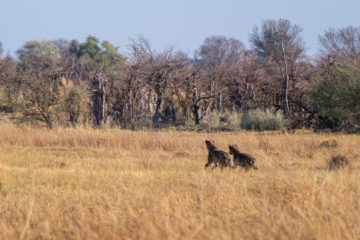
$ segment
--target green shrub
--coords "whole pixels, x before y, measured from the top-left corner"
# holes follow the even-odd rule
[[[217,128],[219,127],[238,128],[241,126],[241,113],[235,112],[231,112],[226,110],[220,113],[216,111],[212,111],[210,114],[208,123],[207,123],[209,127]]]
[[[280,130],[286,126],[286,121],[284,118],[283,114],[279,113],[275,114],[268,110],[264,111],[258,110],[251,110],[253,111],[242,112],[244,113],[225,111],[219,113],[216,111],[212,111],[209,115],[206,125],[212,128],[226,127],[231,128],[242,128],[248,130],[264,131],[265,130]]]
[[[220,126],[220,123],[221,113],[219,113],[216,111],[212,111],[209,115],[209,120],[207,124],[208,126],[212,128],[216,128]]]
[[[310,97],[315,108],[319,113],[328,118],[341,125],[348,123],[359,124],[360,122],[360,71],[358,65],[347,64],[348,65],[337,67],[332,69],[332,73],[330,76],[326,75],[326,77],[319,77],[313,84]],[[335,123],[333,127],[337,127]]]
[[[275,114],[266,109],[266,111],[255,110],[253,111],[243,112],[241,119],[241,127],[247,130],[254,130],[258,131],[271,130],[279,130],[285,127],[286,125],[286,121],[284,118],[283,114],[279,113]]]

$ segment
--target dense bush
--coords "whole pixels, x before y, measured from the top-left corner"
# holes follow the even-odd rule
[[[318,112],[341,125],[349,123],[360,124],[360,107],[359,103],[360,99],[360,73],[358,66],[349,64],[345,67],[337,67],[332,70],[332,74],[325,77],[319,77],[319,78],[313,88],[312,93],[312,100]]]
[[[287,126],[287,122],[282,113],[273,114],[270,110],[263,111],[259,110],[252,110],[241,113],[239,112],[232,112],[226,111],[219,113],[216,111],[211,112],[207,125],[212,128],[228,128],[232,129],[237,128],[242,128],[248,130],[264,131],[267,130],[279,130]]]
[[[269,111],[270,110],[262,111],[257,110],[255,111],[249,111],[242,114],[241,121],[241,127],[247,130],[254,130],[258,131],[271,130],[279,130],[285,127],[286,125],[286,121],[284,118],[283,114],[279,113],[275,114]]]

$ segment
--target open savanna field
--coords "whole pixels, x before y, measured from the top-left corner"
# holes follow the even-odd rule
[[[51,130],[15,127],[9,124],[1,124],[0,129],[0,239],[360,239],[360,135],[320,134],[301,132],[291,134],[244,132],[204,133],[169,131],[127,131],[116,129],[95,129],[88,128]],[[225,169],[223,172],[204,168],[207,158],[206,139],[214,139],[220,148],[227,151],[229,144],[238,144],[241,150],[254,156],[257,160],[258,170]],[[338,154],[346,156],[350,162],[350,167],[332,171],[328,171],[328,162],[331,157]],[[337,146],[328,146],[321,142],[336,140]]]

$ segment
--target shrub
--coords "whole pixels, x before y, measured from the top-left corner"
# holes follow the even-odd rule
[[[275,114],[269,111],[269,110],[264,111],[254,110],[256,111],[251,111],[245,112],[242,114],[241,121],[241,127],[248,130],[264,131],[265,130],[279,130],[285,127],[286,125],[286,121],[284,118],[283,114],[279,113]]]
[[[350,162],[349,161],[345,156],[341,155],[336,155],[331,158],[329,162],[329,170],[334,170],[347,167],[347,165],[348,167]]]
[[[219,113],[216,111],[212,111],[209,115],[209,120],[207,124],[208,126],[212,128],[216,128],[220,126],[220,123],[221,113]]]
[[[241,127],[241,118],[242,114],[237,112],[233,112],[227,111],[226,110],[222,112],[213,111],[211,112],[209,117],[208,126],[213,128],[224,127],[233,128],[237,128]]]

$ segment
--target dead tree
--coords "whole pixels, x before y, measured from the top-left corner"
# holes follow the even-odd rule
[[[283,104],[285,117],[289,115],[289,111],[288,94],[289,76],[288,70],[288,66],[286,58],[286,54],[285,50],[284,43],[285,42],[281,41],[281,46],[283,62],[285,75],[284,78],[284,102]]]
[[[102,70],[102,67],[96,71],[94,75],[93,88],[92,90],[93,94],[93,98],[92,96],[93,102],[93,113],[95,117],[95,125],[100,126],[104,123],[105,119],[105,88],[107,84],[107,81],[105,75]]]
[[[200,102],[203,100],[205,100],[213,98],[217,96],[218,95],[213,95],[201,97],[198,96],[197,90],[195,87],[193,90],[193,95],[192,104],[191,106],[195,122],[196,125],[200,124],[200,120],[205,116],[208,111],[208,110],[210,107],[210,103],[208,103],[205,109],[206,109],[202,115],[201,117],[199,112],[200,110]],[[221,96],[220,92],[219,91],[219,96]]]

